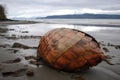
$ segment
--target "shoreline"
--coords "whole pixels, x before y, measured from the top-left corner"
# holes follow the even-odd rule
[[[40,20],[38,21],[43,23],[50,24],[61,24],[74,25],[88,26],[98,26],[105,27],[103,26],[108,27],[114,27],[112,26],[116,27],[120,27],[120,19],[114,19],[116,20],[108,19],[110,21],[106,21],[106,19],[39,19],[37,20],[36,18],[36,21]]]
[[[40,19],[39,21],[39,19],[28,21],[30,20],[13,20],[7,19],[9,20],[3,20],[1,21],[0,19],[0,25],[7,25],[22,24],[34,24],[38,23],[51,24],[64,24],[78,26],[76,25],[81,26],[92,26],[90,27],[94,26],[98,27],[96,26],[100,27],[98,26],[105,27],[114,27],[112,26],[116,27],[120,27],[120,20],[115,20],[117,19],[113,20],[113,23],[110,19],[110,21],[103,21],[107,19],[70,19],[71,20],[65,19]],[[90,22],[88,21],[90,20]]]
[[[41,22],[34,21],[22,20],[2,20],[1,22],[0,20],[0,25],[6,25],[9,24],[7,25],[12,24],[32,24],[39,23]]]

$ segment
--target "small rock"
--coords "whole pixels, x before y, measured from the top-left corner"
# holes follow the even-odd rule
[[[21,59],[19,58],[17,58],[13,60],[4,61],[3,63],[17,63],[21,61]]]
[[[5,33],[9,30],[7,28],[0,28],[0,33]]]
[[[18,51],[18,50],[14,50],[13,53],[19,52]]]
[[[111,46],[111,44],[109,43],[106,45]]]
[[[115,49],[120,49],[120,45],[115,45],[115,47],[114,45]]]
[[[28,31],[22,31],[22,33],[28,33]]]
[[[26,75],[31,77],[35,74],[34,73],[32,69],[28,69],[26,73]]]
[[[4,45],[0,45],[0,47],[6,48],[6,46]]]
[[[13,77],[17,77],[24,76],[26,71],[26,68],[22,68],[24,69],[20,69],[15,71],[10,72],[12,71],[8,72],[10,71],[6,72],[2,72],[2,76],[5,77],[12,76]]]
[[[38,68],[40,64],[41,66],[42,64],[42,63],[37,61],[31,60],[30,59],[29,63],[37,66]]]
[[[29,63],[35,65],[37,64],[37,61],[31,60],[30,59]]]
[[[112,59],[112,56],[108,55],[107,56],[106,54],[105,59]]]
[[[34,56],[25,56],[26,61],[27,60],[32,59],[36,59],[36,57]]]
[[[106,52],[110,52],[108,48],[104,47],[102,49]]]
[[[12,47],[13,48],[20,48],[27,49],[31,48],[31,47],[18,43],[14,43]]]
[[[105,43],[101,41],[102,42],[99,42],[100,45],[105,46],[107,45]]]

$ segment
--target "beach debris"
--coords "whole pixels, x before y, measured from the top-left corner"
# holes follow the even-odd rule
[[[18,48],[29,49],[30,47],[22,44],[20,43],[14,43],[12,47],[13,48]]]
[[[33,39],[37,39],[38,37],[38,39],[42,37],[40,36],[35,36],[31,35],[29,36],[25,35],[27,36],[18,36],[18,39],[28,39],[32,38]]]
[[[7,28],[0,28],[0,33],[5,33],[9,30]]]
[[[18,35],[12,34],[11,36],[9,35],[3,35],[5,38],[10,39],[16,39],[14,40],[19,39],[37,39],[41,38],[41,36],[37,36],[29,35],[31,36],[26,35],[22,36],[23,35]],[[1,36],[2,36],[2,35],[1,34]]]
[[[102,41],[98,43],[101,44],[99,45],[105,46],[107,45],[103,42],[105,41]]]
[[[115,49],[120,49],[120,45],[114,45]]]
[[[16,53],[20,50],[14,49],[6,49],[12,52],[12,53]]]
[[[37,66],[38,68],[39,66],[39,65],[43,64],[39,61],[37,61],[37,57],[30,55],[32,56],[25,56],[25,59],[30,61],[29,62],[29,63]]]
[[[32,55],[28,56],[25,56],[26,61],[27,60],[32,59],[36,60],[36,57]]]
[[[12,48],[17,48],[30,49],[36,49],[38,47],[32,47],[19,43],[18,44],[17,42],[13,44]]]
[[[38,49],[37,57],[40,58],[42,57],[44,61],[45,61],[52,67],[59,70],[67,71],[71,71],[75,72],[83,70],[89,69],[89,67],[95,66],[103,60],[104,60],[104,55],[102,51],[98,42],[93,37],[88,34],[81,31],[75,29],[63,28],[57,28],[55,29],[54,29],[45,34],[43,37],[41,37],[40,43]]]
[[[24,69],[20,69],[12,72],[7,71],[9,72],[2,72],[2,76],[5,77],[12,76],[13,77],[17,77],[24,76],[26,72],[27,69],[26,68],[22,68]]]
[[[108,43],[105,44],[102,40],[101,42],[98,43],[103,46],[107,46],[114,47],[116,49],[120,49],[120,45],[116,44],[118,45],[114,44],[112,44],[108,42]],[[106,52],[106,49],[105,50]]]
[[[116,56],[105,55],[105,59],[104,60],[107,64],[112,65],[116,65],[114,64],[110,61],[110,60],[114,58]]]
[[[107,43],[107,46],[111,46],[111,44],[109,43]]]
[[[120,45],[117,45],[109,43],[107,45],[115,48],[116,49],[120,49]]]
[[[106,52],[110,52],[108,48],[104,47],[102,49]]]
[[[29,63],[32,64],[36,65],[37,63],[37,61],[31,60],[30,59]]]
[[[22,31],[22,33],[28,33],[28,31]]]
[[[108,59],[104,59],[105,62],[110,65],[116,65],[112,63],[108,60]]]
[[[8,64],[13,63],[17,63],[21,61],[21,59],[19,58],[17,58],[13,60],[8,60],[1,63],[10,63]]]
[[[13,53],[17,53],[18,51],[19,50],[14,50]]]
[[[76,80],[86,80],[80,75],[79,75],[75,74],[77,75],[73,75],[70,77]]]
[[[0,47],[6,48],[6,46],[4,45],[0,45]]]
[[[6,33],[8,31],[12,31],[16,29],[12,29],[4,28],[0,28],[0,33]]]
[[[106,54],[105,59],[112,59],[112,56],[108,55],[107,56]]]
[[[40,64],[41,66],[42,64],[42,63],[34,60],[30,60],[29,63],[37,66],[38,68]]]
[[[28,69],[26,72],[26,75],[31,77],[34,76],[34,73],[32,69]]]
[[[2,44],[4,45],[0,45],[0,47],[7,48],[5,47],[10,47],[10,45],[8,44]]]

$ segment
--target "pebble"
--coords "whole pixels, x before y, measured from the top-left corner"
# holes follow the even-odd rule
[[[31,77],[35,74],[34,73],[32,69],[28,69],[26,73],[26,75]]]

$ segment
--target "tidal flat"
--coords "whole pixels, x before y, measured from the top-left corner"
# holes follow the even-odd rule
[[[113,21],[113,23],[111,22],[112,24],[115,23],[109,27],[109,26],[105,24],[103,25],[88,25],[90,24],[85,25],[81,25],[82,22],[78,22],[76,19],[77,23],[76,25],[75,21],[71,22],[71,24],[66,24],[71,21],[64,20],[60,22],[64,22],[65,23],[60,23],[58,19],[58,21],[43,20],[43,22],[42,23],[26,24],[15,24],[9,23],[5,24],[0,24],[0,80],[38,80],[36,79],[45,80],[50,80],[48,79],[57,80],[108,80],[120,80],[120,38],[119,36],[120,32],[120,28],[118,22],[120,22],[119,19],[117,22]],[[44,62],[40,61],[40,64],[38,68],[32,61],[34,59],[26,59],[26,56],[33,56],[35,57],[37,53],[37,49],[41,36],[42,36],[47,32],[55,28],[62,28],[60,27],[68,28],[77,29],[85,32],[89,34],[95,38],[99,43],[101,47],[101,48],[106,56],[108,63],[107,63],[104,61],[103,61],[99,64],[97,66],[93,67],[86,71],[81,73],[72,73],[60,71],[53,69],[45,64]],[[31,76],[29,76],[26,74],[28,70],[32,70],[32,72],[35,73]],[[97,23],[98,24],[100,24],[99,20]],[[94,22],[92,21],[91,23],[89,22],[91,24]],[[117,25],[117,27],[115,26],[113,25]]]

